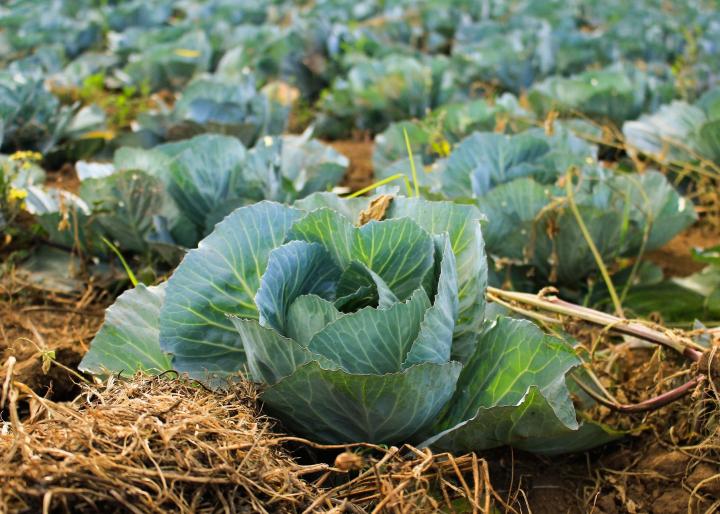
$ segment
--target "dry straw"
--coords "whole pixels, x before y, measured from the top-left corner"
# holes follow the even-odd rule
[[[255,388],[249,383],[238,383],[223,393],[212,392],[195,383],[168,376],[152,378],[137,376],[130,380],[111,379],[105,386],[83,386],[82,394],[72,403],[56,403],[41,397],[26,386],[12,380],[12,359],[6,363],[2,397],[3,419],[9,419],[0,429],[0,512],[260,512],[389,512],[490,512],[491,501],[503,501],[490,488],[487,463],[473,454],[455,458],[446,454],[437,455],[410,447],[384,449],[367,445],[349,447],[321,446],[273,432],[273,422],[257,413]],[[301,464],[285,450],[299,445],[306,450],[340,453],[334,466],[327,464]]]

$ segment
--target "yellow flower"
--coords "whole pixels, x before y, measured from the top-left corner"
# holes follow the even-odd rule
[[[20,209],[25,209],[25,203],[24,201],[27,196],[27,191],[10,187],[8,198],[8,203]]]
[[[18,151],[9,156],[11,161],[39,161],[42,159],[42,155],[38,152],[30,151]]]
[[[24,200],[27,196],[27,191],[19,189],[14,188],[10,188],[9,195],[9,200],[14,201],[20,200]]]

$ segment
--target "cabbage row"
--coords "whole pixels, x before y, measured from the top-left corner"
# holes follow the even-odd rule
[[[533,109],[540,114],[552,110],[598,117],[619,124],[670,101],[675,94],[692,101],[718,80],[720,14],[702,2],[659,4],[655,2],[584,2],[490,1],[479,4],[465,0],[455,2],[394,0],[390,2],[327,0],[301,5],[289,1],[236,3],[220,0],[98,2],[82,0],[69,5],[56,0],[17,0],[2,9],[0,19],[0,109],[5,131],[3,150],[47,150],[116,127],[97,109],[73,120],[81,106],[65,100],[62,92],[82,90],[90,81],[114,91],[178,91],[183,93],[178,105],[161,106],[134,127],[123,127],[123,137],[110,150],[128,141],[141,146],[205,131],[234,134],[249,146],[261,135],[283,130],[283,107],[272,92],[278,80],[293,86],[309,102],[316,103],[316,134],[337,137],[358,130],[379,133],[391,122],[419,115],[451,101],[466,101],[491,91],[528,92]],[[83,152],[83,148],[61,147],[63,151]],[[93,149],[104,144],[96,139]]]

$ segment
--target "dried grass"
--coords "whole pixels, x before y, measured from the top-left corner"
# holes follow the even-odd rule
[[[71,404],[50,403],[17,382],[7,395],[11,421],[0,441],[1,466],[0,512],[96,512],[100,511],[149,512],[296,512],[311,502],[315,490],[299,477],[308,470],[294,463],[271,437],[269,420],[256,416],[254,390],[244,383],[223,394],[214,394],[193,383],[160,377],[153,379],[138,377],[131,381],[111,380],[104,388],[86,387],[81,396]],[[30,401],[30,417],[21,423],[16,412],[19,398]]]
[[[0,278],[0,363],[15,356],[14,378],[29,386],[38,392],[49,393],[55,398],[69,399],[77,393],[70,374],[62,366],[74,370],[103,321],[104,309],[109,301],[107,292],[90,284],[81,292],[76,295],[63,295],[36,289],[19,279],[11,270]],[[48,369],[47,364],[49,358],[62,365]],[[4,370],[0,367],[0,383],[4,380]]]
[[[355,445],[356,454],[341,446],[318,446],[306,440],[275,434],[272,421],[257,413],[255,387],[244,381],[221,393],[208,391],[196,383],[168,376],[152,378],[137,376],[130,380],[111,379],[105,386],[84,386],[82,394],[72,403],[56,403],[41,397],[23,384],[11,381],[13,363],[9,360],[1,401],[10,420],[2,425],[0,443],[0,512],[280,512],[379,512],[397,513],[446,511],[489,513],[492,500],[501,500],[490,487],[487,463],[473,454],[457,457],[408,447],[386,449],[369,445]],[[289,455],[286,447],[299,444],[314,450],[342,449],[334,467],[324,463],[303,465]],[[27,402],[29,413],[21,422],[19,413],[20,402]],[[342,459],[349,457],[355,464],[348,466]]]

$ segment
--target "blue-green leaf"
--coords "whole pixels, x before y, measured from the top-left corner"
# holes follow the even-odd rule
[[[112,241],[117,241],[120,250],[142,252],[148,248],[147,239],[153,228],[153,216],[161,215],[166,193],[159,179],[140,171],[127,170],[117,172],[107,177],[84,180],[81,184],[80,196],[91,208],[96,221]]]
[[[507,444],[518,448],[541,453],[556,453],[594,446],[611,440],[619,434],[596,427],[584,427],[577,420],[574,406],[566,382],[566,374],[581,363],[571,348],[561,340],[546,335],[535,325],[527,321],[500,317],[480,335],[474,352],[460,375],[456,392],[440,423],[434,427],[438,433],[425,442],[438,447],[457,451],[485,449]]]
[[[217,205],[248,196],[247,188],[241,179],[242,165],[246,155],[244,146],[235,138],[217,135],[202,135],[189,140],[186,146],[170,163],[168,175],[169,179],[168,190],[182,212],[200,229],[205,230],[208,224],[207,218]]]
[[[382,222],[372,221],[359,228],[353,227],[348,219],[337,212],[327,209],[319,209],[309,214],[295,223],[289,237],[319,243],[327,248],[342,268],[347,268],[353,260],[357,260],[381,277],[396,296],[401,300],[407,299],[421,284],[424,277],[433,264],[433,244],[431,236],[411,219],[386,220]]]
[[[437,259],[440,263],[440,269],[437,279],[437,292],[434,298],[432,307],[426,310],[417,339],[414,342],[402,367],[407,367],[417,363],[426,362],[432,362],[440,364],[450,360],[452,348],[453,334],[458,313],[458,289],[454,255],[447,235],[436,236],[436,247]]]
[[[342,316],[342,314],[331,302],[312,294],[298,297],[290,306],[287,316],[287,336],[295,341],[303,347],[307,347],[312,337],[330,323]]]
[[[333,257],[336,263],[343,269],[347,267],[353,259],[353,249],[355,233],[355,229],[349,219],[328,208],[320,208],[311,212],[295,222],[288,235],[288,239],[295,239],[318,243],[325,247]]]
[[[397,297],[401,300],[407,299],[420,286],[427,272],[432,268],[434,261],[433,241],[429,234],[411,219],[391,219],[380,222],[372,221],[361,227],[353,248],[353,254],[382,278]]]
[[[516,178],[544,174],[540,159],[551,150],[545,139],[530,133],[523,133],[513,136],[487,132],[472,134],[461,142],[444,164],[442,171],[442,191],[450,198],[470,198],[483,195],[495,186]]]
[[[300,366],[311,360],[312,356],[310,352],[291,339],[284,337],[275,330],[261,326],[256,320],[243,319],[233,316],[228,317],[238,332],[243,345],[251,378],[258,383],[273,384],[292,373]]]
[[[156,374],[172,368],[169,356],[162,351],[159,342],[159,312],[165,296],[165,285],[147,287],[139,283],[135,288],[124,292],[106,312],[105,322],[93,340],[90,349],[83,358],[79,366],[80,371],[101,375],[121,373],[128,377],[138,370]]]
[[[544,227],[539,223],[538,216],[542,209],[548,205],[556,188],[549,186],[545,186],[529,178],[520,178],[498,186],[476,201],[480,209],[490,220],[484,232],[486,245],[490,254],[495,255],[518,262],[524,262],[529,258],[527,254],[536,239],[536,231],[542,231]]]
[[[393,201],[387,213],[388,218],[400,218],[409,217],[428,232],[437,235],[448,233],[456,261],[459,307],[459,313],[455,329],[452,355],[453,359],[464,361],[472,351],[477,332],[482,324],[485,305],[485,290],[487,286],[487,261],[480,223],[485,218],[475,206],[457,204],[450,202],[438,202],[417,198],[396,197]]]
[[[160,339],[163,349],[174,355],[173,363],[177,370],[188,372],[191,376],[202,378],[208,373],[231,374],[243,368],[245,361],[243,348],[236,331],[225,315],[230,314],[243,318],[259,319],[259,315],[254,300],[271,251],[282,244],[291,225],[302,213],[296,209],[269,202],[260,203],[238,209],[217,226],[216,230],[199,244],[198,248],[189,252],[168,281],[167,298],[161,313]]]
[[[292,241],[271,251],[255,300],[259,313],[259,321],[262,326],[275,329],[282,334],[287,334],[287,314],[290,306],[300,295],[313,294],[333,301],[338,280],[341,272],[326,249],[317,243],[308,243],[304,241]]]
[[[345,310],[351,310],[346,307],[350,304],[359,304],[363,302],[368,305],[373,305],[377,304],[378,308],[386,308],[391,306],[399,301],[397,297],[383,279],[364,264],[357,261],[352,261],[349,266],[343,272],[338,284],[337,295],[341,301],[341,305],[346,306]]]
[[[553,408],[537,386],[531,386],[518,405],[512,406],[481,407],[473,418],[447,430],[424,442],[423,444],[454,452],[475,451],[507,445],[520,449],[543,455],[552,455],[583,451],[606,443],[623,436],[624,433],[594,422],[588,421],[574,428],[569,427],[554,415]]]
[[[367,307],[351,314],[346,314],[328,325],[314,336],[308,346],[309,350],[325,357],[351,373],[368,373],[381,374],[399,371],[419,332],[425,311],[431,306],[424,289],[420,288],[405,302],[397,303],[386,309],[378,309]]]
[[[310,362],[266,390],[262,395],[262,400],[271,412],[280,416],[290,429],[319,441],[338,443],[362,441],[374,443],[392,443],[406,441],[432,421],[453,393],[461,365],[452,361],[441,365],[428,363],[413,366],[401,372],[382,375],[354,375],[341,370],[326,370],[318,362]]]

